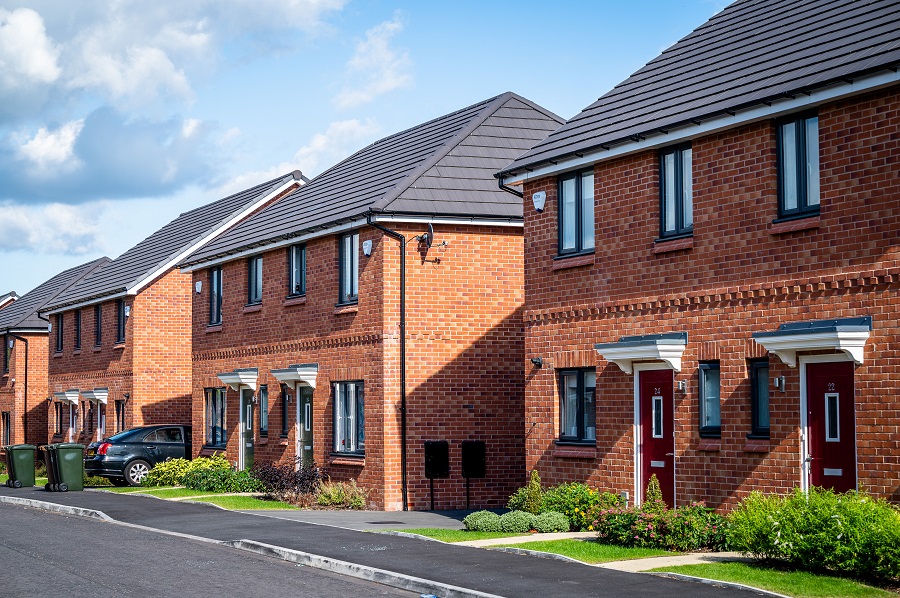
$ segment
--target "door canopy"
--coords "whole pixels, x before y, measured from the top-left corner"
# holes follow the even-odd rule
[[[624,372],[629,374],[633,373],[633,361],[664,361],[676,372],[681,371],[681,358],[686,346],[688,337],[686,332],[674,332],[661,334],[623,337],[617,342],[596,344],[595,349],[605,359],[616,364]]]
[[[297,385],[304,385],[314,389],[316,388],[316,381],[318,369],[318,363],[302,364],[291,365],[284,369],[271,370],[271,373],[281,382],[293,388]]]
[[[245,386],[256,392],[257,387],[258,368],[244,368],[240,369],[236,369],[232,372],[218,373],[217,377],[221,382],[229,386],[235,391],[239,391],[241,386]]]
[[[77,405],[79,401],[80,393],[78,389],[70,389],[63,392],[57,392],[53,393],[53,398],[59,402],[63,402],[70,403],[74,405]]]
[[[782,362],[790,367],[796,367],[798,351],[830,350],[845,353],[857,364],[862,364],[864,357],[864,347],[870,335],[872,327],[872,316],[801,322],[782,324],[776,331],[753,333],[753,339],[768,351],[778,356]]]
[[[96,403],[101,403],[105,405],[107,404],[108,394],[108,388],[95,388],[92,390],[85,390],[81,392],[82,396],[88,401]]]

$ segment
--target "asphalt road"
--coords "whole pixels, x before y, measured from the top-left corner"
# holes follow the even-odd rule
[[[87,597],[96,598],[130,596],[162,598],[250,596],[277,596],[339,598],[354,596],[418,596],[411,593],[217,545],[145,531],[91,519],[58,514],[0,503],[0,596],[12,598],[27,597]]]

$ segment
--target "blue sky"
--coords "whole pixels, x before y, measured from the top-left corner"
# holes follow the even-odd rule
[[[310,177],[378,138],[506,91],[513,91],[568,119],[728,4],[723,0],[468,1],[448,3],[370,0],[177,0],[86,2],[35,0],[19,3],[0,2],[0,294],[13,290],[22,294],[62,270],[104,255],[114,258],[182,212],[297,168]]]

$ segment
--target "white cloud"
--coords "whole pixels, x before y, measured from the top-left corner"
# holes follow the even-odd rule
[[[18,157],[31,163],[40,174],[48,173],[52,170],[57,173],[74,171],[82,162],[73,156],[74,145],[84,125],[84,120],[77,120],[64,125],[53,132],[42,126],[32,138],[18,148]]]
[[[349,108],[370,102],[379,96],[398,88],[409,86],[412,82],[412,76],[409,71],[411,62],[407,53],[395,50],[390,45],[392,38],[403,30],[404,26],[400,15],[396,14],[392,20],[384,22],[367,31],[365,38],[357,43],[354,54],[347,65],[347,72],[353,83],[344,88],[335,98],[336,105],[340,108]]]
[[[26,8],[9,11],[0,7],[0,85],[5,88],[17,88],[35,84],[49,84],[55,82],[60,75],[61,70],[58,64],[59,50],[52,41],[47,37],[43,19],[36,11]]]
[[[369,119],[364,122],[354,119],[331,123],[325,132],[315,134],[307,145],[300,148],[291,159],[267,170],[247,172],[230,180],[218,189],[222,196],[237,192],[297,169],[301,170],[306,177],[311,178],[347,157],[373,138],[379,132],[379,127],[375,121]]]
[[[98,251],[102,245],[100,235],[99,215],[102,210],[100,204],[76,206],[53,203],[40,206],[31,206],[8,204],[0,204],[3,214],[3,225],[0,229],[0,251],[14,251],[19,250],[38,253],[81,255]]]

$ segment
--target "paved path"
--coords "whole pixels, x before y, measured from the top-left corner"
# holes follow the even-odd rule
[[[117,521],[226,542],[243,540],[302,552],[367,568],[396,573],[467,589],[470,593],[461,592],[455,595],[501,595],[509,598],[564,595],[570,598],[605,596],[670,598],[676,592],[687,592],[698,598],[718,596],[752,596],[752,592],[586,566],[577,563],[517,555],[499,551],[479,550],[449,544],[381,534],[377,535],[341,528],[223,510],[207,504],[174,502],[147,497],[98,492],[51,493],[38,488],[16,490],[0,487],[0,497],[17,497],[100,511]],[[368,512],[375,517],[400,516],[395,513]]]

